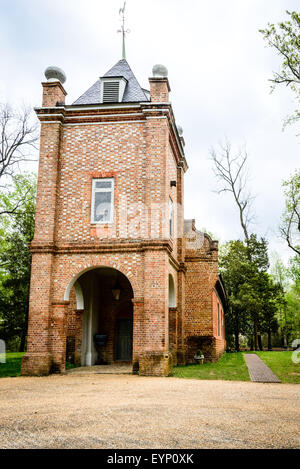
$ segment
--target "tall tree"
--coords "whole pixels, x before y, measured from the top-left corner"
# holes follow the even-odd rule
[[[285,196],[286,197],[285,204],[285,210],[283,214],[280,229],[281,236],[285,239],[290,249],[291,249],[299,255],[300,255],[300,170],[297,170],[293,176],[289,179],[283,183]]]
[[[228,310],[226,316],[226,339],[228,348],[233,348],[237,351],[239,351],[239,338],[240,334],[247,335],[249,328],[249,320],[248,311],[244,307],[239,296],[240,289],[243,284],[247,283],[249,276],[249,270],[247,250],[243,242],[239,240],[235,241],[230,241],[221,246],[219,261],[220,270],[225,283],[229,302],[228,303]],[[232,341],[232,335],[234,338],[234,346],[231,345]]]
[[[239,351],[239,339],[240,335],[247,335],[251,340],[251,348],[257,349],[262,347],[258,340],[261,332],[267,332],[269,337],[269,346],[271,349],[271,332],[277,329],[277,325],[276,316],[278,308],[278,300],[279,290],[267,272],[269,265],[267,250],[267,243],[263,238],[258,240],[255,234],[251,234],[248,241],[243,242],[239,240],[235,241],[231,241],[222,246],[220,252],[220,268],[227,290],[229,302],[229,307],[226,318],[226,329],[228,344],[231,344],[231,337],[234,336],[234,346],[236,351]]]
[[[217,151],[213,147],[210,151],[211,158],[215,175],[220,184],[220,188],[217,193],[228,192],[232,194],[235,203],[238,209],[240,222],[245,238],[248,242],[250,234],[249,231],[249,226],[253,220],[252,203],[254,198],[247,186],[248,174],[247,161],[248,157],[246,149],[240,149],[233,151],[230,142],[226,141],[225,143],[220,143]]]
[[[300,337],[300,256],[298,254],[289,260],[288,274],[292,282],[292,283],[286,294],[286,302],[287,306],[286,317],[287,321],[286,326],[286,330],[289,342]]]
[[[32,116],[29,108],[16,109],[8,104],[0,103],[0,188],[3,192],[10,180],[20,169],[20,163],[33,160],[32,156],[36,149],[36,144],[39,137],[36,122]],[[10,204],[9,208],[2,207],[0,210],[0,215],[17,211],[25,200],[24,198],[15,200],[15,205]]]
[[[2,235],[0,243],[0,337],[7,341],[19,340],[20,346],[20,350],[24,350],[27,327],[30,276],[31,256],[28,246],[33,237],[34,231],[35,198],[36,186],[36,179],[34,175],[26,175],[18,175],[14,177],[14,186],[9,194],[0,196],[0,205],[7,214],[1,217],[0,230]],[[10,215],[10,207],[16,205],[16,201],[23,199],[22,205]]]
[[[300,15],[297,11],[292,12],[286,11],[289,18],[285,21],[281,22],[276,25],[269,23],[267,28],[260,30],[264,38],[269,46],[275,49],[282,60],[280,72],[273,72],[273,78],[271,79],[273,90],[276,86],[284,84],[291,88],[298,102],[300,98]],[[298,108],[293,115],[288,118],[286,123],[291,123],[297,121],[300,117],[300,112]]]
[[[258,277],[258,282],[257,289],[262,309],[260,317],[260,328],[262,332],[266,332],[268,337],[268,350],[272,350],[272,333],[277,332],[278,328],[277,314],[281,307],[284,300],[284,293],[280,284],[274,282],[272,276],[265,272],[261,272]]]

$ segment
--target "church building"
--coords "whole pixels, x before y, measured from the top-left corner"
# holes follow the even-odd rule
[[[35,233],[31,246],[32,262],[27,350],[22,362],[22,375],[41,375],[64,372],[66,360],[85,366],[97,364],[131,363],[133,372],[141,375],[168,376],[172,371],[172,366],[195,362],[194,356],[200,349],[206,361],[216,361],[225,350],[225,328],[226,292],[218,270],[218,242],[196,229],[194,220],[184,220],[184,176],[188,168],[182,129],[177,125],[169,97],[170,89],[167,69],[161,65],[154,65],[148,91],[140,86],[126,59],[122,59],[100,78],[71,105],[65,103],[64,73],[56,67],[49,67],[44,74],[42,107],[34,109],[41,123],[41,131]]]

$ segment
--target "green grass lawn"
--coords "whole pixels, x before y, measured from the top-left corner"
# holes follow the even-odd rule
[[[217,363],[208,363],[174,367],[173,372],[173,377],[198,379],[219,380],[226,380],[249,381],[250,379],[247,366],[244,359],[243,355],[240,351],[239,353],[225,353]]]
[[[21,362],[22,356],[25,354],[22,352],[10,352],[6,353],[6,363],[0,363],[0,378],[3,377],[13,377],[18,376],[20,375],[21,367]]]
[[[216,363],[208,363],[174,367],[173,372],[173,377],[196,379],[225,380],[250,381],[248,370],[242,352],[238,353],[230,353],[224,354],[220,360]],[[283,383],[291,383],[300,384],[300,364],[293,363],[292,358],[292,352],[269,352],[256,352],[259,357],[263,360]],[[21,365],[21,360],[24,353],[12,353],[8,352],[6,355],[6,363],[0,363],[0,377],[14,377],[20,375]],[[66,367],[67,369],[75,367],[67,362]]]
[[[21,363],[22,357],[24,354],[24,352],[7,352],[6,355],[6,363],[0,363],[0,378],[3,377],[13,377],[20,376],[21,368]],[[66,369],[70,369],[80,365],[75,365],[67,362],[66,365]]]
[[[256,352],[259,357],[264,361],[278,378],[284,383],[291,383],[300,384],[300,363],[297,364],[292,362],[292,353],[294,352],[289,351],[269,352]]]

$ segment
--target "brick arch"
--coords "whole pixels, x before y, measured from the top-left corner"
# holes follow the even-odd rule
[[[126,277],[130,284],[132,291],[133,298],[134,296],[134,290],[132,284],[132,275],[124,273],[120,268],[116,268],[113,262],[113,265],[91,265],[83,269],[72,277],[65,290],[64,297],[64,301],[69,301],[72,288],[74,287],[76,296],[77,310],[84,309],[84,298],[82,288],[79,282],[80,277],[87,272],[103,268],[110,268],[120,273],[125,277]]]

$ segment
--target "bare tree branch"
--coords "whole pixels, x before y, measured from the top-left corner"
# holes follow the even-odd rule
[[[286,205],[284,213],[282,219],[281,225],[279,229],[282,237],[286,240],[289,247],[295,252],[300,255],[300,172],[299,170],[287,181],[285,181],[283,185],[286,187],[285,193],[286,199]]]
[[[246,150],[239,149],[237,153],[233,155],[230,142],[226,141],[225,143],[220,143],[218,152],[213,147],[210,151],[211,159],[213,163],[213,168],[215,176],[221,182],[221,187],[217,193],[228,192],[232,193],[239,212],[240,223],[247,242],[249,239],[249,226],[253,221],[254,217],[252,211],[252,203],[254,198],[247,188],[248,177],[247,162],[248,156]]]
[[[36,145],[38,138],[38,128],[36,123],[32,122],[30,109],[24,108],[20,111],[13,109],[9,104],[0,104],[0,180],[6,177],[10,177],[14,175],[16,168],[20,162],[29,161],[34,161],[28,158],[30,154],[32,157],[32,150],[37,148]]]

